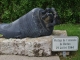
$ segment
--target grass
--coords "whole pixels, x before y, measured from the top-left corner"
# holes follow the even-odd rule
[[[80,24],[60,24],[62,25],[57,25],[53,28],[56,30],[66,30],[69,37],[70,36],[78,36],[79,37],[79,41],[80,39]],[[78,51],[74,52],[71,52],[73,53],[65,58],[61,57],[60,56],[61,60],[80,60],[80,44],[79,45]],[[80,41],[78,42],[80,43]]]

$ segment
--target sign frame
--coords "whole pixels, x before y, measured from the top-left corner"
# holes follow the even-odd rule
[[[77,36],[55,36],[55,37],[53,37],[53,39],[52,39],[52,51],[77,51],[78,49],[79,38]],[[75,49],[68,49],[72,45],[73,45],[72,48],[75,48]],[[66,48],[66,49],[60,49],[62,47],[62,48]],[[63,42],[64,39],[65,43]],[[60,45],[60,43],[63,45]],[[59,47],[56,47],[56,46],[59,46]],[[75,43],[75,45],[73,43]],[[65,44],[67,44],[66,46]],[[72,40],[72,43],[71,43]],[[58,40],[60,40],[58,41]],[[56,49],[56,48],[58,48]],[[75,41],[75,42],[74,41]],[[75,45],[76,45],[76,46]],[[75,47],[76,47],[76,48]]]

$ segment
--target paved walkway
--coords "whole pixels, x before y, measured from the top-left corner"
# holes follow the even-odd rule
[[[0,55],[0,60],[60,60],[58,56],[45,57],[29,57],[25,56],[13,55]]]

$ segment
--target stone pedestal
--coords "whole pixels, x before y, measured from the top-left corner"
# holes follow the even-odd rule
[[[11,39],[0,38],[0,54],[4,54],[13,55],[21,55],[34,56],[50,56],[51,54],[51,43],[54,35],[55,36],[67,36],[67,32],[64,30],[54,30],[52,35],[48,36],[39,37],[37,38],[29,38],[19,39],[15,39],[9,38]]]

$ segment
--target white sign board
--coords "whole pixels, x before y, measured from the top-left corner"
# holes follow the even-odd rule
[[[77,51],[78,49],[78,42],[79,38],[76,36],[70,36],[68,37],[54,37],[52,41],[52,51]]]

